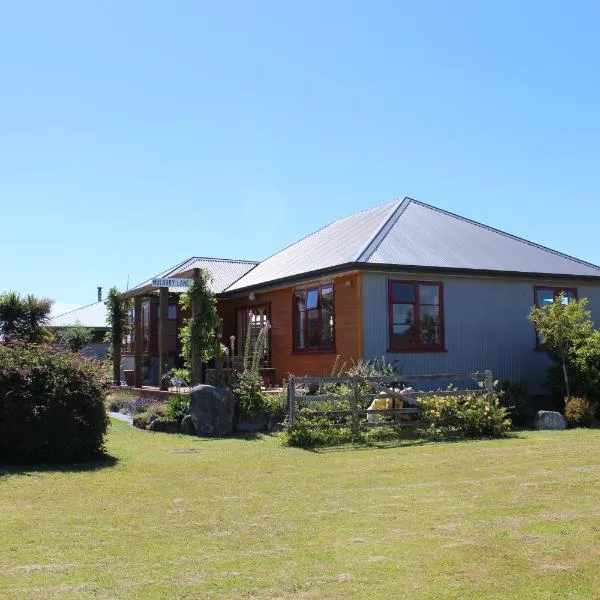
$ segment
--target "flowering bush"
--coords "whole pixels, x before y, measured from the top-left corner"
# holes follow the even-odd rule
[[[593,425],[595,412],[594,408],[587,399],[579,397],[572,397],[567,400],[565,408],[565,419],[569,427],[589,427]]]
[[[426,437],[436,439],[459,438],[497,437],[504,435],[510,428],[511,424],[507,409],[501,406],[498,397],[494,394],[494,400],[489,402],[487,395],[469,392],[455,396],[449,396],[443,395],[423,397],[421,401],[422,412],[421,417],[423,425],[421,431]]]

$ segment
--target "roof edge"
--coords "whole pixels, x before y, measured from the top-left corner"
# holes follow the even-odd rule
[[[509,277],[518,278],[554,280],[560,279],[569,280],[600,281],[600,275],[585,275],[511,271],[504,270],[476,269],[414,265],[384,264],[360,262],[349,262],[343,264],[278,279],[230,291],[226,290],[215,295],[221,299],[227,299],[265,288],[270,288],[288,283],[292,284],[304,280],[330,274],[342,273],[349,271],[393,272],[430,273],[443,273],[451,275],[462,275],[494,277]]]

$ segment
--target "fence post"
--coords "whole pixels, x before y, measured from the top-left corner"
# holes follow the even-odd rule
[[[291,428],[295,426],[295,389],[295,380],[294,376],[290,376],[288,382],[288,388],[287,392],[288,400],[288,419]]]
[[[491,370],[485,370],[486,380],[486,384],[487,398],[489,403],[492,404],[494,400],[494,388],[493,375]]]
[[[357,377],[352,377],[352,386],[351,409],[352,413],[351,418],[352,419],[351,426],[352,432],[355,437],[358,433],[359,426],[358,417],[358,408],[360,393],[359,389],[359,385]]]

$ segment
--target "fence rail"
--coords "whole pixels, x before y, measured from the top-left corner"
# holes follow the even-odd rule
[[[420,414],[419,399],[428,396],[458,396],[467,393],[486,394],[490,403],[493,399],[493,380],[492,371],[487,371],[462,374],[449,374],[378,376],[306,377],[290,377],[288,384],[288,420],[291,428],[296,426],[300,403],[305,403],[304,414],[310,416],[326,416],[339,419],[349,416],[353,429],[359,426],[361,417],[367,417],[367,422],[362,424],[369,426],[382,426],[390,423],[385,421],[377,421],[377,415],[391,417],[395,426],[414,426],[419,423],[414,418]],[[471,380],[478,382],[478,388],[472,389],[432,390],[428,391],[416,390],[406,391],[407,384],[415,381],[426,382],[457,382]],[[345,385],[350,387],[350,393],[340,395],[329,393],[319,393],[321,387],[329,384]],[[360,408],[368,402],[384,398],[393,405],[383,408]],[[343,403],[348,402],[351,408],[311,407],[310,404],[327,403]],[[398,399],[404,404],[412,404],[412,407],[396,406]],[[308,389],[316,387],[316,393],[307,393]],[[343,422],[333,424],[341,427],[347,424]],[[366,392],[364,388],[370,388],[376,392]],[[375,417],[369,421],[369,416]]]

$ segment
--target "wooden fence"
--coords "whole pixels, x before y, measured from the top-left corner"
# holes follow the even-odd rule
[[[390,424],[390,420],[379,422],[369,421],[368,415],[379,415],[390,418],[395,426],[414,426],[419,424],[419,398],[425,396],[455,396],[467,393],[486,394],[490,402],[493,400],[493,379],[492,372],[488,371],[463,374],[410,375],[364,377],[360,376],[346,377],[290,377],[288,384],[288,419],[290,427],[296,426],[299,414],[315,417],[330,417],[336,426],[346,426],[349,417],[353,428],[361,424],[369,426],[381,426]],[[414,390],[407,393],[406,388],[413,383],[424,382],[433,383],[448,382],[447,387],[452,384],[452,389],[440,389],[425,391]],[[375,398],[389,397],[392,401],[392,407],[371,409],[367,408]],[[478,384],[475,388],[458,388],[457,382],[474,381]],[[349,394],[334,393],[331,388],[343,389],[342,385],[349,389]],[[365,392],[366,388],[374,391]]]

